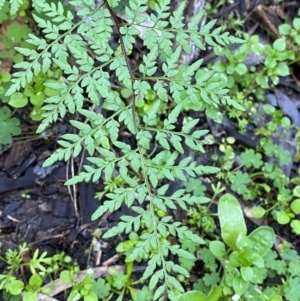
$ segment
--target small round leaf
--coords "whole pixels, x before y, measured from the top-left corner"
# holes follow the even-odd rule
[[[281,52],[285,50],[286,48],[286,43],[285,39],[281,38],[280,38],[276,40],[275,40],[273,44],[273,48],[279,52]]]
[[[283,24],[279,26],[279,31],[281,35],[289,35],[291,31],[291,26],[288,24]]]
[[[68,283],[72,283],[73,281],[73,273],[69,272],[71,271],[65,270],[60,273],[60,278],[63,282]]]
[[[9,101],[9,105],[10,105],[15,108],[20,108],[25,107],[28,103],[28,98],[24,96],[24,94],[23,94],[19,92],[12,94]]]
[[[297,199],[293,201],[290,206],[291,210],[296,214],[300,214],[300,199]]]
[[[296,186],[293,190],[293,196],[298,197],[300,197],[300,185]]]
[[[288,214],[284,211],[282,211],[278,214],[277,219],[278,223],[284,225],[284,224],[288,224],[290,222],[290,218]]]
[[[299,235],[300,233],[300,221],[298,220],[292,220],[291,224],[290,224],[292,228],[293,232]]]
[[[3,72],[2,74],[1,72],[0,81],[5,82],[10,82],[8,81],[12,78],[11,77],[10,73],[6,72]]]
[[[42,106],[43,102],[44,102],[45,96],[42,92],[37,92],[37,93],[31,96],[30,99],[31,104],[35,106]]]
[[[244,280],[241,276],[236,276],[233,280],[233,288],[236,294],[240,295],[240,296],[244,294],[247,290],[249,285],[249,282]]]
[[[256,253],[254,253],[251,255],[251,259],[252,265],[259,269],[264,267],[264,261],[263,257]],[[254,273],[253,278],[255,278],[256,277],[256,273],[254,270]],[[253,279],[252,280],[253,283]]]
[[[22,281],[18,280],[12,280],[9,285],[8,289],[9,289],[10,294],[14,295],[18,295],[21,294],[22,291],[24,287],[24,283]]]
[[[245,64],[241,63],[240,63],[235,67],[235,71],[240,75],[243,75],[247,73],[248,69],[247,71],[247,66]]]
[[[255,207],[251,208],[251,214],[253,218],[260,218],[264,216],[266,212],[266,210],[264,208],[260,207]]]
[[[97,295],[93,292],[88,292],[84,297],[84,301],[98,301],[98,299]]]
[[[280,62],[277,66],[276,68],[277,72],[278,75],[282,76],[286,76],[290,74],[289,68],[287,64],[284,62]]]
[[[222,258],[226,253],[225,246],[221,241],[211,241],[209,247],[210,250],[214,256],[218,258]]]
[[[246,281],[251,281],[251,280],[253,277],[253,269],[250,267],[241,267],[241,274],[242,278]]]
[[[253,271],[253,278],[251,280],[252,283],[258,284],[263,282],[264,280],[264,269],[257,267],[252,267]],[[262,257],[261,260],[263,261]]]
[[[29,282],[30,286],[35,287],[39,287],[41,286],[43,281],[41,277],[38,274],[34,274],[30,277]]]
[[[284,116],[281,120],[280,122],[282,127],[286,128],[290,127],[291,123],[290,119],[289,118]]]
[[[295,29],[299,32],[300,32],[300,18],[295,18],[293,21],[293,25]]]
[[[38,300],[38,298],[37,293],[32,291],[29,291],[25,293],[23,299],[23,301],[34,301]]]

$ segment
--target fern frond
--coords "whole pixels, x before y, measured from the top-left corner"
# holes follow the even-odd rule
[[[210,202],[207,197],[196,197],[181,189],[169,194],[170,185],[165,183],[177,180],[184,182],[190,177],[216,173],[219,169],[209,166],[202,166],[188,156],[179,162],[179,154],[184,154],[186,147],[196,152],[204,153],[206,130],[194,130],[198,123],[198,119],[185,119],[180,130],[178,120],[186,101],[190,102],[200,111],[212,112],[218,115],[218,105],[223,104],[239,107],[239,105],[229,98],[222,79],[214,76],[214,72],[201,70],[202,59],[188,66],[181,66],[181,52],[191,53],[191,41],[202,50],[207,46],[226,45],[233,42],[243,42],[222,32],[220,28],[213,29],[215,20],[198,29],[203,13],[198,14],[184,25],[184,11],[187,1],[183,1],[175,11],[170,12],[171,0],[163,0],[156,3],[155,13],[147,15],[148,1],[130,0],[125,12],[128,22],[120,24],[112,8],[118,6],[119,0],[105,0],[102,5],[95,7],[95,1],[72,0],[68,3],[76,7],[76,14],[79,21],[75,23],[73,13],[66,11],[61,3],[56,4],[43,0],[34,0],[33,4],[37,11],[46,15],[50,20],[37,16],[33,16],[44,35],[44,39],[30,34],[27,41],[35,49],[17,48],[28,60],[14,66],[20,70],[15,73],[7,96],[25,87],[40,71],[47,72],[53,63],[61,70],[64,77],[61,83],[45,83],[46,87],[57,91],[57,95],[47,98],[43,106],[44,116],[37,132],[41,132],[60,117],[77,112],[80,117],[69,122],[78,134],[67,133],[59,138],[60,147],[44,162],[46,166],[78,156],[84,148],[90,154],[82,171],[65,183],[71,185],[85,181],[112,180],[118,173],[124,185],[105,195],[106,199],[91,218],[96,219],[108,211],[113,212],[125,205],[135,212],[137,216],[122,216],[120,222],[104,234],[105,239],[122,233],[141,232],[140,240],[125,260],[130,261],[149,259],[143,278],[148,280],[150,289],[157,287],[153,300],[159,299],[164,293],[175,300],[174,291],[185,291],[173,274],[189,275],[186,270],[168,259],[170,254],[189,259],[195,257],[179,246],[182,240],[204,245],[204,240],[166,214],[169,209],[175,210],[179,207],[185,210],[190,206]],[[129,53],[134,50],[138,35],[142,35],[143,53],[134,67]],[[136,109],[136,102],[145,103],[150,90],[155,96],[150,109],[142,113]],[[178,244],[170,245],[168,234],[178,239]],[[124,133],[131,136],[131,142],[124,141]],[[114,39],[113,28],[117,29],[118,39]],[[124,90],[129,95],[127,100],[123,94]],[[165,213],[160,215],[157,211]]]
[[[23,0],[9,0],[10,8],[10,14],[11,16],[16,14],[18,11],[20,7],[23,3]],[[0,1],[0,10],[2,6],[3,6],[5,1],[4,0],[2,4],[2,1]]]

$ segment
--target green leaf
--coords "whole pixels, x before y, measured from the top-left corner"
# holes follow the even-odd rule
[[[225,256],[226,252],[225,246],[223,242],[219,241],[211,241],[209,245],[209,248],[213,255],[218,258],[223,258]]]
[[[286,48],[286,42],[284,38],[279,38],[275,40],[273,44],[273,48],[279,52],[281,52],[285,50]]]
[[[128,276],[123,274],[124,273],[119,272],[113,275],[113,281],[112,286],[120,290],[121,289],[124,287],[125,287],[126,281],[128,280]]]
[[[279,62],[277,66],[276,65],[277,74],[281,76],[286,76],[290,74],[289,68],[286,62]]]
[[[233,174],[230,175],[230,180],[232,183],[231,188],[239,194],[241,195],[247,192],[248,192],[247,186],[245,186],[251,182],[251,178],[249,177],[248,173],[243,173],[242,171],[238,170],[235,175]]]
[[[7,27],[7,35],[12,39],[14,43],[20,43],[22,39],[26,38],[30,30],[27,24],[20,25],[19,23],[15,22],[16,23],[13,23]]]
[[[260,207],[252,207],[251,209],[251,213],[252,217],[253,217],[258,219],[264,216],[266,212],[266,210],[264,208]]]
[[[241,207],[239,203],[235,197],[229,194],[226,194],[220,198],[218,206],[218,216],[220,223],[222,237],[225,243],[233,250],[237,250],[236,243],[240,235],[246,235],[247,233],[246,225]]]
[[[1,127],[0,136],[0,144],[7,144],[11,143],[12,136],[21,134],[21,130],[19,126],[20,122],[19,119],[15,118],[11,118],[11,113],[10,109],[6,106],[4,106],[4,107],[0,109],[0,129]]]
[[[290,205],[290,207],[295,214],[299,214],[300,212],[300,199],[297,199],[293,201]]]
[[[208,296],[207,296],[201,292],[197,291],[193,291],[187,292],[178,296],[177,299],[177,301],[218,301],[222,294],[222,290],[221,287],[216,287],[216,286],[212,288],[212,289]]]
[[[206,189],[205,185],[203,185],[201,180],[200,179],[188,178],[190,179],[186,182],[184,184],[187,192],[192,192],[193,195],[198,196],[204,196]]]
[[[300,234],[300,221],[296,219],[294,220],[292,220],[290,225],[294,233],[298,235]]]
[[[184,152],[183,148],[182,147],[182,143],[181,145],[182,138],[180,136],[176,135],[173,134],[171,137],[170,141],[174,147],[178,152],[183,154]]]
[[[153,299],[155,300],[162,296],[165,292],[165,287],[166,286],[162,285],[158,287],[155,291]]]
[[[60,273],[60,278],[63,282],[68,283],[72,283],[74,279],[74,276],[72,272],[67,270],[65,270]]]
[[[98,299],[97,295],[93,292],[89,291],[85,296],[84,294],[84,301],[98,301]]]
[[[249,282],[245,280],[240,276],[235,276],[233,280],[232,285],[235,292],[236,293],[239,295],[243,295],[247,290],[249,286]]]
[[[79,290],[73,289],[70,294],[68,298],[70,300],[75,301],[80,300],[82,296],[81,295],[78,291]]]
[[[294,18],[293,23],[294,28],[298,31],[299,34],[300,30],[300,18]],[[299,17],[299,14],[298,15]]]
[[[295,278],[290,277],[287,281],[284,288],[284,295],[287,300],[292,301],[296,301],[300,300],[300,292],[299,288],[300,282],[300,278],[298,277],[293,277]]]
[[[178,115],[179,115],[182,109],[182,105],[180,105],[182,104],[178,105],[169,113],[168,118],[168,123],[172,124],[173,123],[177,122]]]
[[[192,129],[196,126],[199,121],[199,119],[193,119],[195,120],[191,120],[184,124],[182,128],[182,132],[188,134],[191,130]]]
[[[45,96],[43,93],[44,92],[37,92],[37,93],[31,96],[30,97],[30,101],[32,105],[37,106],[42,106],[43,102],[44,102]]]
[[[204,284],[208,287],[210,287],[216,285],[220,282],[221,278],[220,279],[219,273],[214,271],[214,272],[209,273],[205,273],[204,277],[202,278],[204,282]]]
[[[293,196],[298,197],[300,197],[300,185],[297,185],[293,190]]]
[[[25,293],[23,297],[23,300],[26,301],[36,301],[38,300],[38,296],[36,292],[30,291],[29,291]]]
[[[250,282],[252,280],[254,273],[252,268],[250,267],[244,267],[242,266],[240,270],[241,271],[241,275],[244,280]]]
[[[254,150],[250,149],[251,150],[247,150],[241,154],[242,163],[248,168],[252,166],[255,168],[259,168],[263,163],[261,159],[262,159],[262,157],[260,153],[255,153]]]
[[[117,6],[118,6],[118,5],[121,0],[107,0],[110,6],[113,8]]]
[[[292,28],[291,27],[289,24],[281,24],[279,27],[279,31],[281,35],[289,35]]]
[[[276,217],[277,220],[279,224],[280,224],[284,225],[289,223],[290,221],[290,217],[285,211],[281,211]]]
[[[22,281],[18,280],[12,280],[8,287],[9,291],[12,295],[20,295],[24,288],[24,283]]]
[[[271,249],[273,245],[275,240],[275,236],[274,231],[272,228],[265,226],[261,226],[253,231],[248,237],[253,241],[253,251],[258,253],[262,257]]]
[[[30,278],[29,281],[29,285],[33,287],[40,287],[42,285],[43,281],[41,277],[37,274],[33,274]]]
[[[235,67],[235,71],[240,75],[243,75],[247,73],[248,71],[247,67],[244,63],[240,63]]]
[[[12,94],[9,101],[9,105],[10,105],[15,108],[20,108],[25,107],[28,103],[28,98],[23,94],[19,92]]]

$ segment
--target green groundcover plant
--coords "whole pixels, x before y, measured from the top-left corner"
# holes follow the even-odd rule
[[[68,118],[76,134],[67,133],[58,140],[60,147],[46,160],[44,167],[59,161],[78,157],[84,148],[89,155],[83,171],[67,181],[65,185],[73,185],[85,181],[97,182],[100,178],[110,185],[103,194],[98,195],[102,203],[91,218],[95,220],[107,212],[115,212],[124,204],[134,212],[134,216],[122,216],[118,224],[104,233],[103,240],[122,234],[128,235],[138,232],[133,247],[125,252],[127,266],[144,261],[148,264],[141,278],[153,293],[152,300],[281,300],[283,287],[265,292],[261,288],[263,281],[269,276],[264,258],[274,243],[274,231],[268,227],[260,227],[248,235],[241,208],[235,198],[227,194],[220,197],[218,213],[221,230],[219,240],[208,240],[204,230],[200,236],[172,216],[172,210],[210,207],[212,201],[202,193],[193,194],[191,186],[201,175],[219,173],[219,168],[199,164],[187,155],[188,149],[200,155],[205,153],[205,145],[210,143],[206,137],[208,130],[198,130],[200,119],[191,117],[186,113],[192,108],[215,120],[222,121],[220,111],[230,107],[243,112],[243,107],[229,96],[229,91],[222,76],[215,76],[215,71],[201,69],[202,60],[197,60],[188,66],[181,66],[181,56],[192,53],[192,44],[204,51],[207,46],[221,46],[245,42],[214,26],[214,20],[199,28],[204,12],[199,13],[186,22],[183,14],[188,1],[182,1],[175,9],[169,0],[151,1],[151,9],[147,0],[130,0],[124,11],[123,21],[117,17],[115,9],[122,1],[106,0],[98,4],[92,0],[80,0],[68,1],[74,10],[65,9],[62,3],[43,0],[32,0],[32,6],[38,14],[33,14],[33,18],[43,34],[38,36],[31,33],[26,42],[35,47],[19,47],[15,49],[27,59],[13,66],[19,70],[13,74],[12,83],[5,95],[8,97],[25,88],[40,72],[47,73],[54,63],[63,75],[63,80],[43,83],[45,87],[56,92],[43,100],[43,116],[37,132],[41,133],[60,118]],[[182,263],[196,260],[196,251],[202,248],[210,261],[209,269],[215,277],[197,292],[185,293],[184,279],[189,276],[189,268]],[[86,292],[78,296],[78,290],[67,300],[76,300],[82,296],[88,301],[98,300],[95,294]],[[292,283],[300,280],[296,272],[285,283],[286,295],[290,296]],[[186,184],[168,194],[171,183],[176,180]],[[12,13],[16,13],[22,1],[10,1]],[[225,189],[217,185],[213,201]],[[133,59],[132,54],[139,54],[139,59]],[[192,251],[185,246],[198,246]],[[33,279],[41,285],[40,278]],[[223,273],[222,279],[215,276]]]

